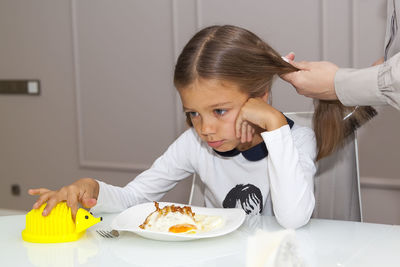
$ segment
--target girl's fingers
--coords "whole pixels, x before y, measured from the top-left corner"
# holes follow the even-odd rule
[[[40,208],[43,204],[47,202],[47,203],[42,213],[43,216],[47,216],[51,211],[59,202],[66,201],[67,206],[71,208],[72,217],[75,219],[79,204],[81,202],[83,206],[91,208],[98,203],[96,199],[98,194],[98,183],[90,178],[83,178],[68,186],[63,186],[60,190],[56,191],[52,191],[45,188],[31,189],[27,192],[32,195],[39,195],[39,197],[33,206],[34,210]]]
[[[253,136],[255,131],[251,124],[242,118],[241,114],[239,114],[236,120],[235,129],[237,138],[240,138],[241,143],[249,142],[252,141]]]
[[[33,207],[33,209],[37,209],[41,207],[43,203],[44,204],[48,200],[51,194],[51,192],[49,192],[47,193],[41,194],[40,196],[34,204]]]
[[[39,195],[49,192],[50,190],[46,188],[39,188],[37,189],[30,189],[28,190],[28,194],[33,195]]]
[[[28,190],[28,194],[33,195],[39,195],[39,197],[37,201],[34,204],[32,208],[35,209],[36,209],[40,208],[42,204],[43,204],[47,201],[49,197],[51,192],[49,189],[45,188],[40,188],[36,189],[30,189]]]
[[[51,211],[59,202],[68,200],[67,199],[67,191],[66,187],[64,187],[57,191],[50,191],[46,194],[45,194],[47,197],[47,204],[43,211],[42,215],[45,216],[47,216]],[[43,194],[40,198],[42,198]]]
[[[242,122],[243,122],[240,114],[239,114],[236,120],[235,129],[237,139],[238,138],[240,138],[242,133]]]
[[[87,208],[91,208],[93,207],[97,204],[97,200],[93,198],[86,198],[88,199],[83,199],[82,202],[83,207]]]
[[[244,143],[247,141],[247,128],[248,124],[247,121],[243,121],[241,127],[241,142]]]
[[[81,198],[81,202],[83,207],[87,208],[91,208],[96,205],[97,201],[94,197],[92,192],[85,191]]]
[[[36,201],[32,207],[33,209],[37,209],[43,204],[41,200],[40,202],[40,199]]]
[[[76,215],[78,208],[79,198],[79,193],[71,189],[69,190],[68,190],[66,199],[67,201],[67,206],[71,208],[71,212],[73,220],[75,220]]]
[[[47,204],[42,213],[43,216],[47,216],[51,211],[58,203],[62,201],[57,195],[58,194],[55,194],[47,200]]]
[[[254,129],[249,123],[247,126],[247,142],[251,142],[253,137],[253,129]]]

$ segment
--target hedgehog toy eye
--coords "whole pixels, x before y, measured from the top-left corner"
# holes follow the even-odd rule
[[[86,215],[85,218],[86,219],[90,218]]]
[[[94,214],[92,212],[88,212],[92,215]]]

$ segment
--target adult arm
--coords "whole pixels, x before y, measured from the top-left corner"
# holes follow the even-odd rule
[[[368,68],[362,69],[339,69],[336,73],[334,81],[335,83],[335,88],[338,99],[346,106],[365,105],[384,105],[388,104],[400,110],[400,53],[398,53],[382,64]]]

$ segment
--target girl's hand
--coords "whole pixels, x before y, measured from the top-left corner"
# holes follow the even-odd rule
[[[279,128],[287,124],[286,120],[282,113],[271,106],[272,105],[267,104],[263,98],[249,98],[246,103],[242,107],[240,111],[236,120],[236,136],[241,139],[242,143],[251,141],[253,137],[256,126],[267,131],[271,131]]]
[[[34,203],[33,208],[38,209],[43,203],[48,202],[42,214],[43,216],[47,216],[50,212],[59,202],[66,201],[71,210],[72,216],[74,220],[78,209],[78,203],[81,203],[83,207],[90,208],[96,205],[99,191],[99,185],[97,181],[91,178],[83,178],[78,180],[70,185],[62,187],[62,188],[56,191],[52,191],[48,189],[44,188],[34,189],[29,189],[28,193],[31,195],[37,195],[39,196],[38,200]]]

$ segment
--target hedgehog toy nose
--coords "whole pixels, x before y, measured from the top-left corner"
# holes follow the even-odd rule
[[[100,221],[104,220],[102,219],[104,218],[100,217]]]

